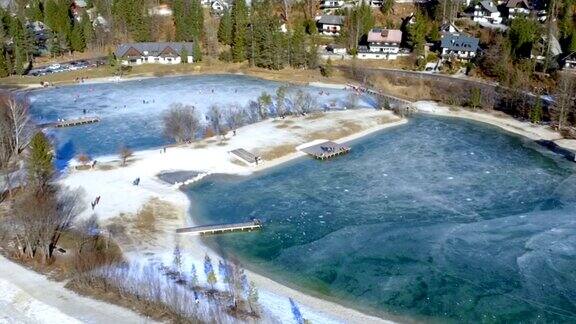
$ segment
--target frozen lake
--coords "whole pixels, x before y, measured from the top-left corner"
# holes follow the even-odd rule
[[[207,242],[220,251],[239,257],[255,269],[313,293],[377,314],[385,312],[427,321],[484,322],[576,322],[576,180],[574,164],[538,148],[534,143],[482,124],[462,120],[430,117],[415,117],[407,124],[352,143],[351,154],[324,162],[304,158],[250,177],[213,176],[188,189],[194,218],[204,223],[234,222],[256,217],[265,221],[261,232],[229,234],[207,238]]]
[[[206,75],[204,76],[190,76],[155,78],[114,83],[81,84],[50,89],[31,91],[29,95],[33,117],[38,123],[82,117],[86,109],[86,115],[101,117],[101,122],[93,125],[54,130],[50,133],[55,137],[59,150],[59,160],[65,161],[81,152],[96,156],[115,154],[122,144],[136,150],[159,147],[170,142],[162,133],[162,115],[174,102],[194,106],[202,116],[212,104],[218,104],[222,109],[234,104],[244,106],[251,100],[255,100],[263,91],[274,96],[277,88],[284,84],[251,77],[238,75]],[[323,108],[341,108],[347,105],[349,92],[344,90],[300,86],[292,88],[291,92],[301,89],[310,93]],[[359,99],[359,106],[369,107],[374,104],[369,97],[364,96]]]

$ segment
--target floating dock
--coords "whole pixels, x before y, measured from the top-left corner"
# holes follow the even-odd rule
[[[305,147],[300,149],[303,152],[312,156],[317,159],[323,160],[331,158],[340,155],[345,154],[350,152],[351,148],[347,146],[331,141],[326,141],[321,143]]]
[[[40,125],[40,126],[44,128],[51,127],[60,128],[67,127],[71,127],[89,124],[100,122],[100,118],[98,117],[82,117],[82,118],[63,120],[58,121],[44,124]]]
[[[177,229],[175,233],[182,234],[196,234],[203,235],[218,234],[228,232],[244,231],[248,231],[257,230],[262,228],[262,224],[260,220],[256,219],[250,222],[240,223],[225,224],[209,225],[199,226],[184,228]]]

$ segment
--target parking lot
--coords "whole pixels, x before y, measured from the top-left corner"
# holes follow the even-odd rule
[[[73,71],[95,67],[105,64],[104,59],[92,59],[90,60],[79,60],[71,61],[63,63],[56,63],[49,65],[44,66],[36,67],[32,69],[28,72],[28,75],[35,76],[42,76],[50,74],[64,72]]]

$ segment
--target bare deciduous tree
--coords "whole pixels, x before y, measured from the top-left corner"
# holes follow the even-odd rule
[[[226,125],[230,130],[235,130],[239,127],[244,126],[246,118],[244,110],[237,104],[232,104],[234,105],[229,105],[224,113],[224,117]]]
[[[32,132],[29,111],[29,102],[26,100],[20,100],[13,95],[7,94],[0,94],[0,169],[5,168],[13,158],[17,156],[24,150],[30,139]]]
[[[200,122],[197,114],[193,106],[185,105],[179,103],[171,105],[170,109],[165,114],[163,117],[164,123],[164,135],[176,141],[176,143],[181,143],[193,141],[200,129]]]
[[[226,132],[224,125],[224,120],[222,112],[219,106],[214,104],[210,106],[206,116],[210,123],[212,129],[215,133],[217,135],[224,137]]]
[[[16,244],[20,252],[27,257],[33,258],[40,254],[44,262],[51,260],[58,243],[63,232],[70,228],[73,220],[83,209],[82,204],[82,193],[78,190],[74,191],[50,185],[42,191],[34,190],[27,190],[17,197],[13,207],[14,211],[11,222]]]
[[[292,109],[295,114],[300,114],[304,115],[318,109],[318,105],[316,100],[311,94],[303,90],[299,90],[291,96]]]
[[[87,165],[91,160],[89,156],[88,155],[84,153],[80,153],[76,158],[83,166]]]
[[[567,74],[562,74],[558,83],[557,89],[555,95],[555,101],[553,107],[553,112],[554,118],[558,124],[558,130],[562,131],[565,126],[566,126],[570,113],[574,113],[575,107],[576,84],[575,80],[576,78]]]
[[[121,163],[122,166],[125,166],[127,161],[130,157],[132,157],[134,152],[129,148],[125,146],[121,146],[119,150],[119,155],[122,162]]]

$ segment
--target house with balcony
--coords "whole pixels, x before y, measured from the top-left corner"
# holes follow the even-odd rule
[[[367,46],[359,46],[357,58],[361,59],[385,59],[392,60],[397,58],[400,49],[400,45],[402,38],[402,32],[396,29],[374,28],[369,31],[367,38]]]
[[[342,28],[344,26],[345,16],[333,15],[324,15],[317,18],[317,25],[319,32],[325,35],[334,36],[339,36]]]
[[[474,6],[473,17],[473,21],[481,23],[499,24],[503,21],[500,13],[495,5],[490,1],[486,0],[481,2]]]
[[[562,66],[565,71],[569,72],[576,73],[576,52],[572,52],[572,53],[567,55],[563,60],[563,64]]]
[[[469,60],[475,57],[478,50],[479,40],[480,39],[460,34],[447,34],[442,38],[441,43],[441,55],[444,60],[447,60],[452,58],[456,58],[460,60]]]
[[[170,64],[193,63],[193,42],[142,42],[140,43],[124,43],[118,46],[115,52],[116,59],[119,59],[122,65],[162,64]],[[183,58],[185,62],[181,62]],[[184,58],[181,56],[185,54]]]

